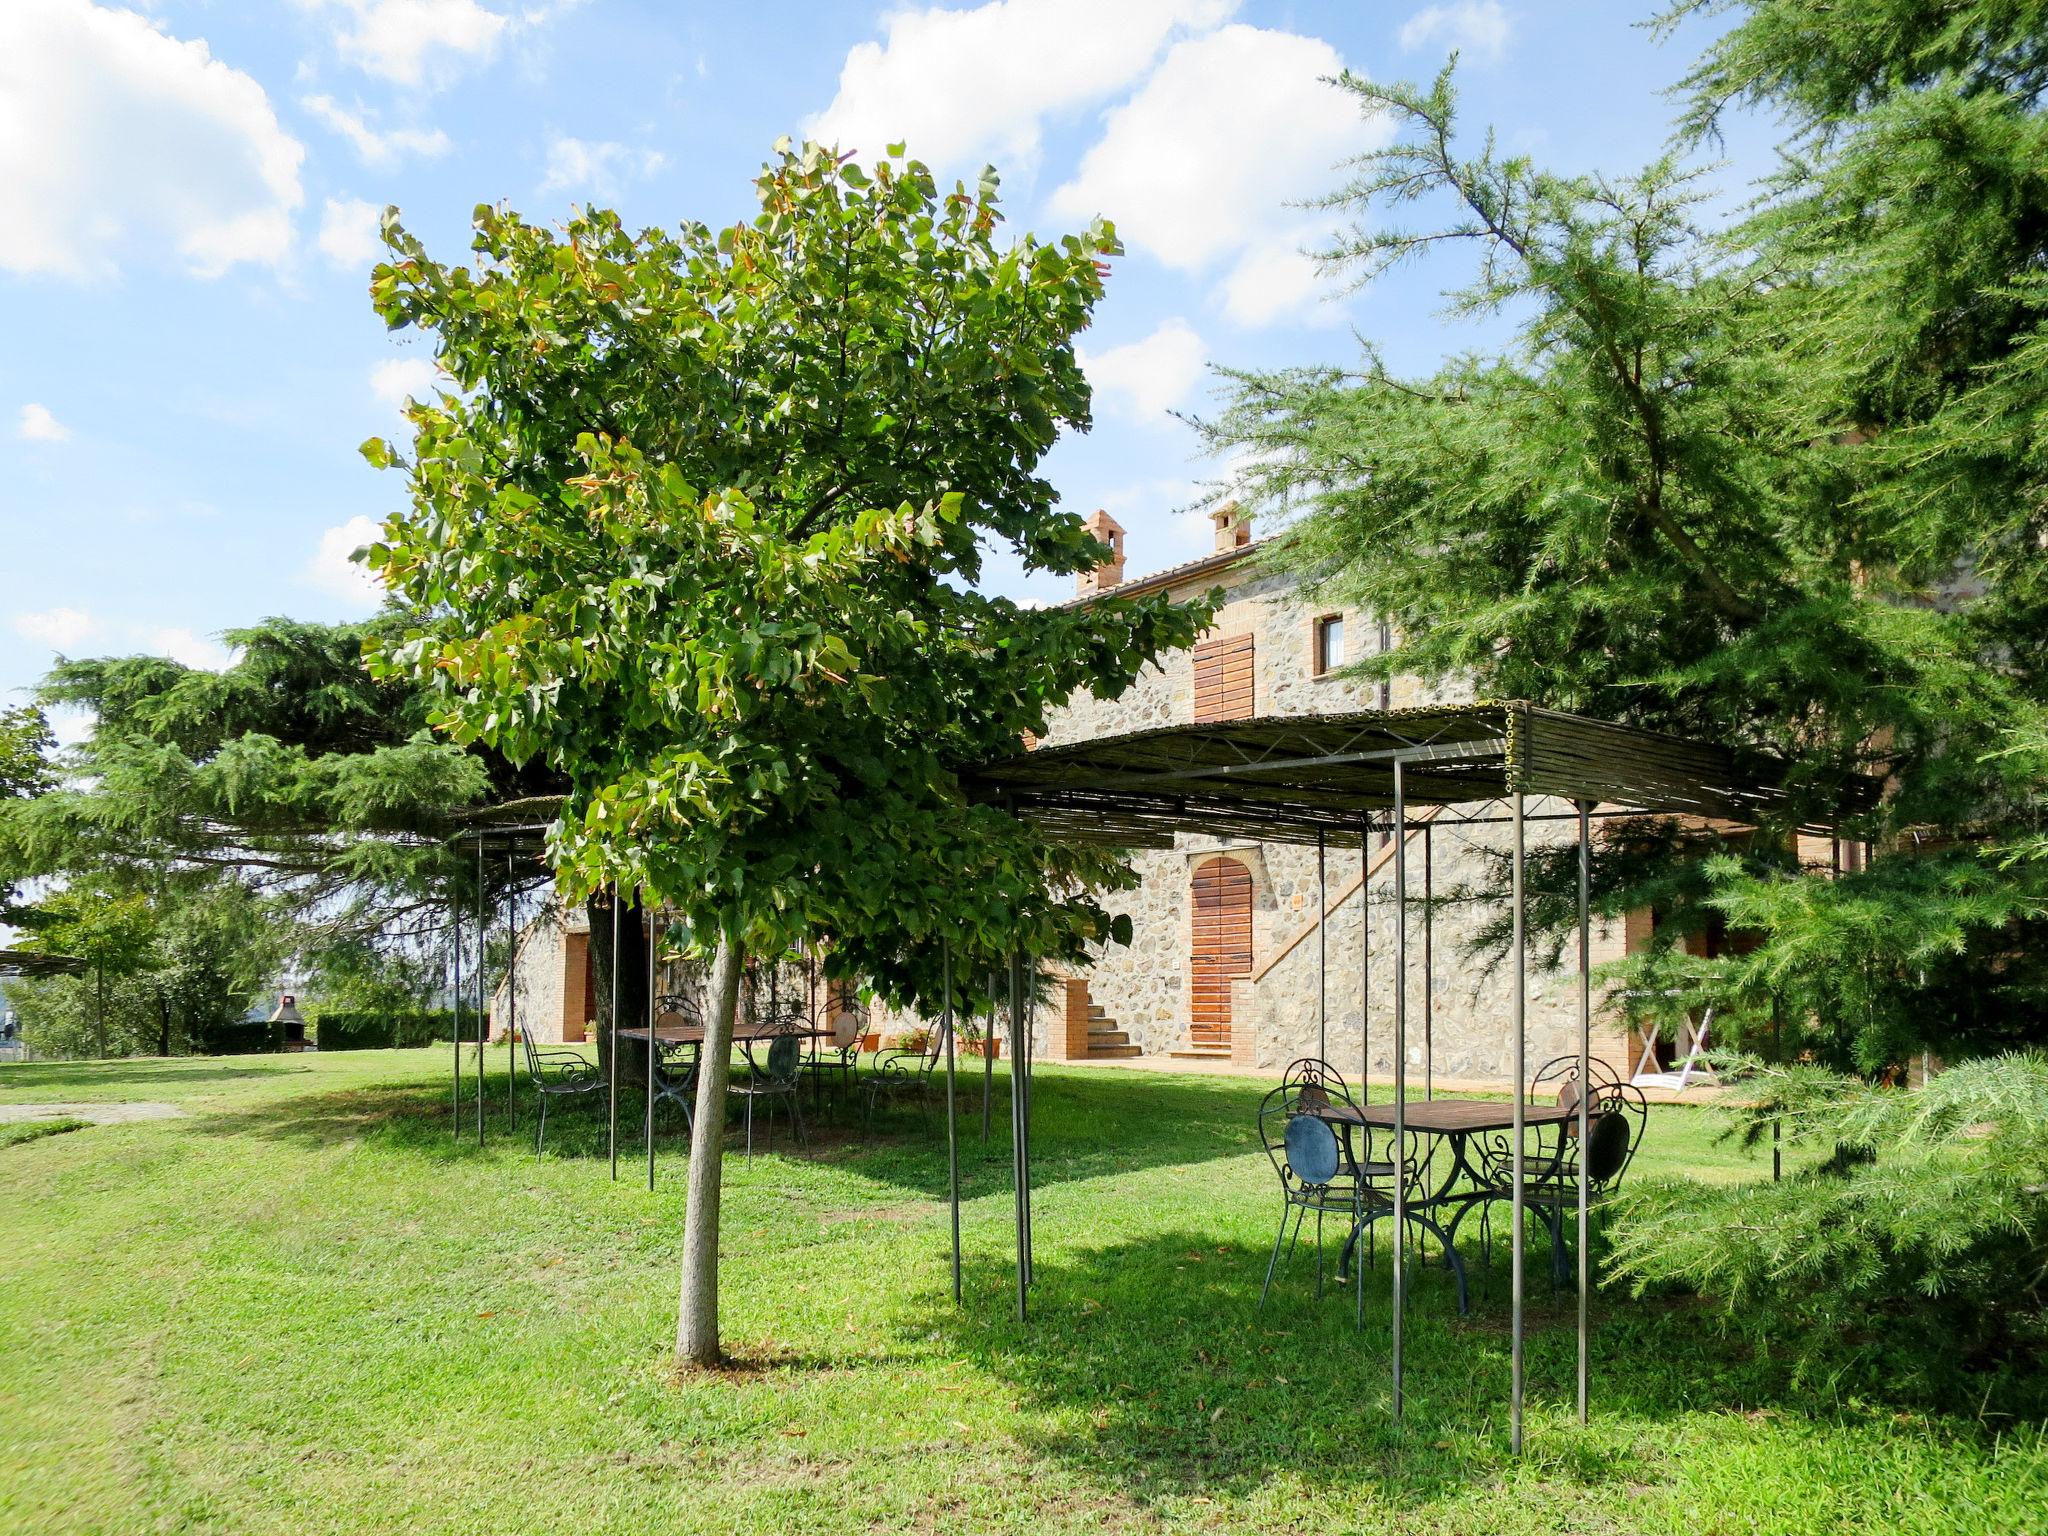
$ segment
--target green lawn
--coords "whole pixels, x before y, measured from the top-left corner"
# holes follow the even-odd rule
[[[1046,1067],[1038,1081],[1038,1277],[1030,1326],[1013,1321],[1007,1112],[999,1088],[994,1141],[966,1122],[967,1304],[948,1298],[942,1128],[903,1115],[873,1149],[828,1137],[813,1157],[727,1162],[725,1328],[743,1368],[679,1381],[669,1367],[680,1237],[681,1131],[672,1127],[652,1197],[633,1159],[610,1181],[594,1113],[562,1116],[542,1164],[494,1118],[488,1150],[450,1145],[444,1052],[0,1067],[0,1100],[168,1099],[187,1118],[84,1129],[0,1147],[0,1531],[432,1532],[1129,1530],[1678,1532],[2043,1530],[2048,1461],[2038,1426],[2003,1434],[1888,1403],[1802,1396],[1687,1307],[1602,1298],[1591,1428],[1571,1418],[1571,1299],[1533,1284],[1529,1455],[1506,1455],[1507,1338],[1504,1282],[1461,1323],[1437,1274],[1413,1296],[1407,1424],[1389,1419],[1384,1248],[1362,1335],[1343,1292],[1317,1303],[1304,1261],[1255,1309],[1276,1206],[1251,1116],[1263,1083]],[[1656,1108],[1641,1167],[1730,1179],[1759,1173],[1695,1108]]]

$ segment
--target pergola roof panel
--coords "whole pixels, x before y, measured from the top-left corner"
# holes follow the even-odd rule
[[[1394,807],[1395,763],[1402,764],[1405,798],[1411,806],[1470,805],[1522,793],[1592,801],[1642,813],[1703,815],[1753,824],[1784,802],[1784,766],[1774,759],[1511,701],[1247,719],[1154,728],[1031,750],[979,771],[970,787],[980,797],[1006,800],[1059,837],[1126,847],[1171,847],[1177,831],[1274,841],[1357,843],[1373,819]]]

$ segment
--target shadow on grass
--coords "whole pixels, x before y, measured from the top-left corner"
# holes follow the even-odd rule
[[[1379,1481],[1387,1498],[1418,1507],[1507,1473],[1511,1334],[1504,1250],[1484,1290],[1475,1264],[1473,1314],[1459,1319],[1451,1280],[1434,1264],[1412,1280],[1405,1341],[1405,1422],[1392,1417],[1390,1268],[1385,1244],[1367,1278],[1363,1328],[1354,1328],[1354,1293],[1334,1284],[1316,1298],[1313,1255],[1305,1248],[1280,1274],[1265,1309],[1257,1304],[1268,1252],[1184,1228],[1038,1262],[1028,1324],[1014,1319],[1014,1273],[985,1263],[971,1267],[966,1310],[939,1293],[917,1311],[920,1336],[937,1321],[946,1349],[1008,1384],[1050,1424],[1026,1448],[1061,1461],[1104,1488],[1144,1499],[1212,1493],[1246,1496],[1277,1479],[1337,1498],[1363,1474]],[[1592,1431],[1566,1429],[1575,1395],[1576,1297],[1541,1278],[1542,1244],[1532,1242],[1525,1320],[1531,1448],[1553,1483],[1609,1492],[1645,1475],[1642,1425],[1671,1423],[1685,1413],[1856,1419],[1891,1433],[1894,1403],[1864,1403],[1853,1409],[1794,1387],[1779,1364],[1756,1356],[1691,1302],[1596,1297],[1591,1350]],[[1943,1428],[1961,1439],[1983,1440],[1983,1426],[1953,1418]]]
[[[1033,1179],[1040,1186],[1239,1156],[1256,1148],[1255,1109],[1262,1084],[1169,1077],[1046,1071],[1034,1082]],[[332,1144],[371,1136],[392,1149],[440,1157],[474,1149],[475,1077],[466,1071],[459,1109],[445,1086],[412,1081],[292,1095],[208,1116],[200,1125],[208,1133],[261,1136],[305,1144]],[[865,1128],[857,1093],[818,1113],[807,1091],[802,1102],[811,1147],[797,1153],[787,1118],[778,1115],[772,1131],[756,1116],[756,1149],[823,1161],[906,1192],[943,1201],[947,1188],[945,1099],[941,1081],[922,1110],[914,1102],[883,1106]],[[981,1139],[981,1082],[959,1084],[958,1121],[964,1199],[1010,1188],[1010,1132],[1007,1076],[994,1078],[988,1140]],[[608,1164],[609,1119],[600,1096],[550,1105],[545,1157]],[[486,1076],[485,1143],[532,1152],[537,1104],[529,1083],[517,1081],[513,1124],[507,1120],[507,1076],[501,1068]],[[644,1098],[622,1089],[618,1128],[620,1167],[644,1161]],[[663,1102],[655,1111],[656,1155],[665,1161],[687,1153],[687,1130],[680,1110]],[[738,1115],[728,1115],[728,1156],[740,1150]]]
[[[166,1085],[198,1085],[312,1072],[316,1069],[301,1058],[282,1056],[271,1058],[145,1058],[82,1062],[37,1062],[0,1065],[0,1092],[8,1088],[38,1090],[63,1087],[89,1097],[95,1091]]]

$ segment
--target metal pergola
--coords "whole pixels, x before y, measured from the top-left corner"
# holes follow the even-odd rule
[[[1424,829],[1424,885],[1432,879],[1427,828],[1442,823],[1511,827],[1513,1114],[1511,1226],[1511,1449],[1522,1452],[1525,1366],[1526,855],[1529,821],[1571,821],[1577,838],[1578,1140],[1587,1145],[1591,1062],[1590,823],[1598,816],[1685,815],[1753,825],[1787,815],[1784,764],[1765,755],[1629,728],[1518,702],[1486,702],[1396,710],[1226,721],[1159,728],[1022,752],[971,777],[970,794],[1002,804],[1058,839],[1129,849],[1174,847],[1181,833],[1314,845],[1322,886],[1329,847],[1357,846],[1361,864],[1361,1069],[1370,1080],[1370,850],[1375,834],[1392,839],[1395,912],[1393,1015],[1394,1146],[1404,1147],[1407,1128],[1408,833]],[[1016,1187],[1018,1317],[1025,1318],[1032,1267],[1030,1168],[1030,1068],[1023,957],[1012,959],[1010,988]],[[1577,1193],[1577,1413],[1583,1424],[1589,1410],[1589,1190],[1586,1158],[1580,1157]],[[1394,1416],[1403,1415],[1406,1181],[1396,1176],[1393,1197],[1391,1365]],[[958,1293],[958,1178],[952,1189],[955,1286]],[[1570,812],[1531,812],[1531,798],[1567,801]],[[1874,801],[1876,785],[1860,784],[1847,811]],[[1319,947],[1329,912],[1325,885],[1318,914]],[[1425,987],[1432,966],[1425,900]],[[1327,1046],[1326,998],[1318,1007],[1319,1035]],[[955,1136],[949,1059],[948,1137]],[[1327,950],[1319,948],[1319,976],[1327,977]]]
[[[63,975],[81,974],[89,968],[84,959],[67,955],[14,949],[0,950],[0,979],[31,979]]]
[[[544,854],[547,824],[483,824],[447,838],[447,845],[461,857],[474,853],[476,876],[473,940],[475,946],[473,1022],[477,1069],[473,1096],[474,1132],[480,1148],[486,1137],[485,1055],[488,1041],[488,1007],[486,947],[493,918],[506,924],[512,941],[508,948],[507,1090],[505,1104],[507,1131],[516,1130],[517,1040],[517,916],[511,904],[520,861],[533,862]],[[461,896],[451,880],[448,901],[450,920],[450,974],[454,1037],[451,1054],[451,1111],[453,1136],[459,1141],[463,1134],[463,1104],[464,914]],[[491,908],[487,862],[502,855],[506,876],[495,914]]]

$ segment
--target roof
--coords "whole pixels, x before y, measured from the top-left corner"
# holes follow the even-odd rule
[[[1078,595],[1061,603],[1058,607],[1080,607],[1105,598],[1132,596],[1169,587],[1215,572],[1219,572],[1273,541],[1269,538],[1252,540],[1244,544],[1124,581],[1097,591]]]
[[[1004,800],[1058,838],[1121,847],[1171,847],[1178,832],[1197,832],[1283,842],[1357,843],[1393,806],[1397,764],[1409,806],[1478,804],[1519,791],[1646,813],[1703,815],[1753,824],[1784,805],[1785,765],[1766,755],[1673,737],[1510,701],[1239,720],[1155,728],[1029,751],[983,769],[970,780],[970,791],[983,800]],[[1873,781],[1856,796],[1859,808],[1877,792]]]

